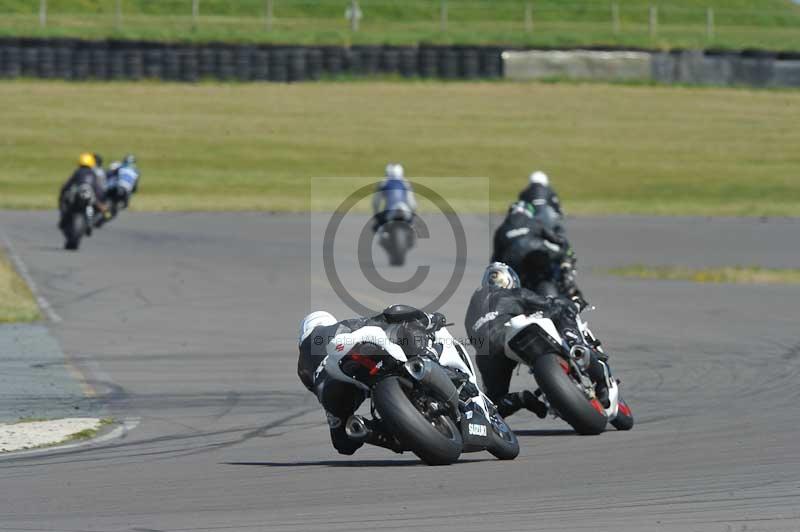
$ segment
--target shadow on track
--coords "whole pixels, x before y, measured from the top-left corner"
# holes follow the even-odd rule
[[[546,437],[551,436],[577,436],[577,434],[574,430],[570,429],[532,429],[528,430],[515,430],[514,432],[518,437],[521,436],[525,437],[530,436],[542,436]]]
[[[398,460],[377,459],[373,460],[354,460],[348,461],[344,460],[340,461],[333,460],[284,462],[224,462],[227,465],[273,467],[306,467],[315,466],[338,467],[405,467],[412,466],[431,467],[418,460],[411,459],[405,460]],[[468,459],[458,460],[456,464],[485,462],[497,460],[488,458],[486,459]]]

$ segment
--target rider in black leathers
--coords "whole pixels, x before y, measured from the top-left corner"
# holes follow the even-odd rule
[[[79,156],[79,166],[62,187],[59,194],[59,207],[61,216],[58,227],[62,229],[66,220],[69,207],[68,201],[72,192],[83,184],[87,184],[92,188],[95,198],[95,209],[105,217],[107,216],[108,208],[105,199],[105,186],[103,178],[98,174],[96,158],[95,154],[84,153]]]
[[[581,295],[574,283],[574,274],[575,258],[573,250],[566,239],[558,234],[546,223],[536,216],[535,206],[523,201],[518,201],[510,206],[507,216],[495,233],[492,261],[506,263],[519,273],[522,285],[543,295],[558,295],[545,287],[554,285],[555,277],[560,277],[566,290],[565,296]]]
[[[326,345],[339,334],[352,332],[367,326],[377,326],[387,331],[392,328],[392,342],[399,344],[410,358],[423,349],[424,339],[435,323],[443,324],[445,318],[439,314],[428,315],[412,307],[394,306],[376,316],[365,318],[355,318],[338,321],[330,314],[324,311],[312,312],[303,319],[300,326],[298,375],[304,386],[316,396],[326,412],[332,443],[340,454],[351,455],[365,442],[352,439],[346,435],[345,424],[350,415],[354,413],[365,398],[365,392],[354,385],[331,378],[323,366],[326,355]],[[397,448],[394,439],[386,436],[379,426],[370,426],[371,433],[367,442],[399,452],[403,449]],[[401,323],[387,321],[386,313],[392,309],[403,307],[411,317]]]
[[[497,405],[500,415],[506,417],[525,407],[543,418],[548,408],[529,391],[509,393],[509,385],[517,362],[505,357],[505,323],[515,316],[540,312],[554,320],[561,320],[565,326],[575,328],[576,304],[568,299],[543,297],[530,290],[520,287],[519,279],[513,269],[503,263],[492,263],[484,274],[481,287],[473,293],[465,318],[465,328],[472,344],[476,350],[476,363],[481,374],[485,393]]]
[[[559,216],[563,216],[560,201],[555,191],[550,185],[549,178],[544,172],[536,171],[529,176],[529,185],[520,192],[518,199],[532,204],[537,208],[547,205],[551,207]]]
[[[502,263],[492,263],[485,271],[480,288],[472,295],[465,319],[465,328],[472,344],[476,350],[476,362],[481,375],[486,395],[498,405],[498,413],[505,418],[524,407],[542,418],[546,416],[547,408],[534,394],[527,390],[521,392],[509,393],[509,385],[517,362],[506,357],[506,322],[517,315],[541,312],[543,316],[552,319],[567,340],[578,336],[577,314],[580,306],[578,302],[563,298],[542,297],[535,293],[519,286],[519,281],[514,270]],[[595,383],[599,399],[605,406],[608,397],[603,366],[598,363],[592,363],[587,370],[587,374]],[[598,353],[592,353],[592,360],[603,359]]]

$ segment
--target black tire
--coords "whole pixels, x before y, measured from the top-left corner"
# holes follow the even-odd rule
[[[80,242],[85,230],[85,226],[83,217],[77,214],[72,214],[67,222],[65,234],[66,239],[65,246],[65,250],[78,250]]]
[[[574,428],[577,433],[584,435],[595,435],[603,432],[608,422],[607,416],[599,411],[602,407],[595,398],[593,405],[565,372],[560,362],[560,357],[554,354],[545,354],[536,358],[533,365],[534,376],[537,383],[551,405],[564,420]]]
[[[428,465],[448,465],[457,461],[462,451],[463,441],[459,430],[453,420],[443,414],[435,420],[436,425],[425,417],[411,402],[399,378],[390,377],[378,383],[374,388],[372,394],[374,405],[385,425],[391,427],[402,444]]]
[[[634,420],[631,409],[621,397],[618,399],[619,403],[619,407],[617,415],[610,423],[618,430],[623,431],[631,430],[634,425]]]
[[[403,228],[396,225],[390,226],[389,246],[390,266],[402,266],[405,262],[405,257],[407,246],[407,236]]]
[[[495,414],[490,422],[493,440],[493,444],[487,449],[492,455],[501,460],[512,460],[516,458],[520,451],[519,443],[516,435],[499,415]]]

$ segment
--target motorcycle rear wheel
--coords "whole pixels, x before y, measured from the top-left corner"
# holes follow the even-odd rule
[[[545,354],[536,358],[532,368],[537,383],[552,407],[556,410],[559,416],[574,428],[576,432],[582,435],[594,435],[602,433],[606,427],[608,420],[602,407],[597,399],[589,400],[567,373],[562,363],[562,359],[555,354]]]
[[[66,250],[78,250],[80,243],[80,241],[85,231],[85,226],[83,217],[81,215],[72,213],[66,223],[65,236],[66,240],[64,246]]]
[[[406,389],[398,377],[389,377],[379,382],[374,388],[372,394],[374,405],[385,425],[391,428],[402,444],[428,465],[448,465],[458,460],[463,449],[463,441],[459,430],[454,421],[447,416],[442,414],[431,420],[418,410],[411,401]]]

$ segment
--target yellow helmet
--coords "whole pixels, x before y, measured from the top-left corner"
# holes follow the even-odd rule
[[[96,161],[95,157],[92,153],[84,152],[86,153],[81,153],[78,160],[79,166],[94,168],[96,165]]]

